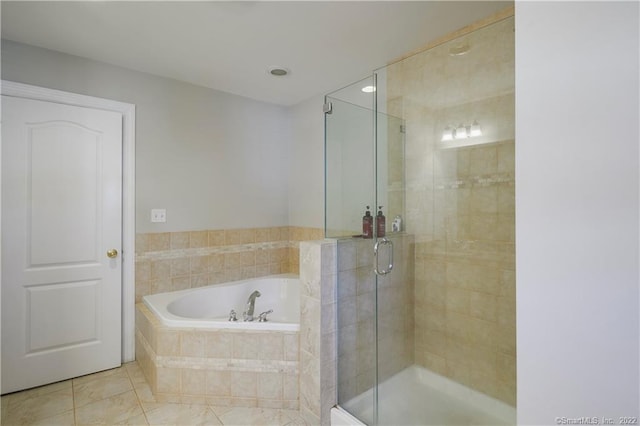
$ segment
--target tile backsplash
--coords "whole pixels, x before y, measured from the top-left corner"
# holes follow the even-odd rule
[[[135,271],[136,302],[140,302],[144,295],[180,290],[244,279],[283,273],[299,273],[299,241],[319,239],[323,237],[323,230],[316,228],[288,227],[263,228],[230,229],[136,234],[136,242]]]

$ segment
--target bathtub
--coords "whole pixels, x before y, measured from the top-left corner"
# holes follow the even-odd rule
[[[291,274],[283,274],[143,297],[143,303],[136,304],[136,358],[156,400],[160,402],[208,403],[222,406],[263,407],[295,410],[299,409],[299,370],[300,326],[299,277]],[[248,296],[257,289],[262,295],[255,299],[254,315],[273,309],[268,322],[242,322],[242,316]],[[228,322],[230,309],[238,312],[238,322]]]
[[[227,329],[277,331],[298,331],[300,315],[299,276],[292,274],[277,275],[213,285],[198,288],[144,296],[142,301],[156,316],[164,326],[186,328]],[[254,322],[243,322],[242,316],[249,295],[256,290],[262,294],[255,299]],[[267,316],[268,322],[257,322],[258,314],[269,310],[274,311]],[[238,322],[229,321],[230,310],[236,310]]]

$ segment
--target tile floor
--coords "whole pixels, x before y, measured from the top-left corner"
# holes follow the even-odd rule
[[[234,407],[225,407],[191,404],[157,403],[137,363],[132,361],[118,368],[8,395],[1,397],[1,425],[45,425],[49,426],[66,425],[176,425],[184,426],[197,425],[236,425],[240,426],[263,425],[293,426],[305,424],[298,411],[294,410]]]

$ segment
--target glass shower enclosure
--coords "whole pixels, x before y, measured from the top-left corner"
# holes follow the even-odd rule
[[[413,318],[412,239],[402,230],[405,215],[404,144],[405,125],[402,119],[383,112],[376,104],[381,85],[377,82],[381,75],[376,72],[370,77],[326,96],[325,102],[326,120],[325,135],[326,180],[325,219],[326,238],[337,238],[338,266],[338,381],[338,401],[354,410],[366,424],[377,424],[380,406],[377,402],[379,389],[375,384],[399,372],[413,364]],[[367,209],[371,212],[370,235],[363,228]]]
[[[378,70],[369,77],[325,96],[325,236],[337,240],[338,405],[366,424],[515,424],[515,333],[514,36],[513,16],[500,20]],[[371,235],[363,221],[371,220]],[[363,218],[368,207],[373,218]],[[386,218],[383,227],[378,212]]]

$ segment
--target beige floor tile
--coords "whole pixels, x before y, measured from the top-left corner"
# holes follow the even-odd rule
[[[79,425],[100,424],[131,424],[126,422],[130,419],[139,418],[143,413],[137,398],[135,392],[132,390],[114,396],[87,404],[76,409],[76,421]]]
[[[42,394],[38,394],[30,393],[31,397],[15,394],[15,397],[9,400],[7,406],[7,411],[5,419],[5,424],[30,424],[44,419],[49,418],[73,409],[73,397],[71,388],[64,388],[59,390]]]
[[[138,364],[134,361],[124,365],[134,387],[136,388],[140,385],[147,385],[147,382],[141,369]]]
[[[214,412],[219,418],[228,412],[234,409],[234,407],[230,406],[223,406],[211,405],[211,407]]]
[[[228,426],[265,426],[269,425],[280,426],[290,423],[294,420],[291,416],[290,410],[259,408],[235,407],[219,415],[223,425]]]
[[[1,397],[0,400],[1,405],[0,406],[0,423],[4,424],[4,421],[6,416],[8,405],[9,400],[5,397]]]
[[[159,425],[222,425],[222,424],[211,408],[205,405],[171,404],[159,404],[152,410],[146,412],[147,419],[150,425],[154,426]]]
[[[28,422],[29,426],[75,426],[74,413],[73,409],[60,414],[31,422]],[[6,424],[8,426],[10,425],[7,422]]]
[[[301,416],[299,416],[290,422],[285,424],[285,426],[314,426],[316,425],[311,425],[304,420]]]
[[[133,390],[133,386],[125,370],[123,376],[120,374],[115,374],[104,376],[91,380],[78,383],[74,382],[73,389],[75,408],[77,408],[92,402],[99,401],[112,396]]]
[[[1,400],[11,403],[20,400],[24,400],[35,397],[58,391],[71,389],[73,381],[69,380],[59,382],[30,389],[23,391],[17,392],[3,396]]]
[[[128,377],[127,369],[121,366],[119,367],[91,374],[79,377],[73,379],[73,386],[77,385],[108,377]]]
[[[113,423],[115,425],[122,425],[143,426],[148,426],[148,423],[144,414],[140,414],[140,415],[126,419],[125,421]],[[76,425],[79,426],[81,425]]]
[[[134,389],[137,395],[140,402],[144,404],[145,403],[153,403],[157,402],[152,392],[150,387],[146,383],[141,383],[136,386],[134,384]]]

